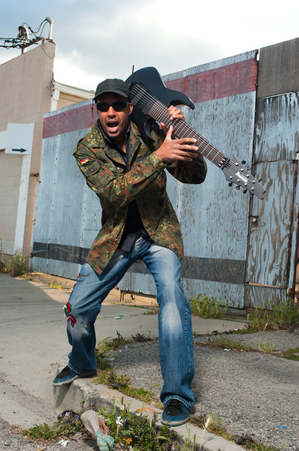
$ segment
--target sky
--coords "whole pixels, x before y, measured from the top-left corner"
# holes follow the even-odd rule
[[[217,0],[201,2],[197,0],[13,0],[2,2],[0,21],[0,38],[15,38],[18,34],[18,27],[26,23],[35,31],[46,17],[51,17],[53,21],[52,38],[56,45],[56,55],[54,65],[54,79],[58,82],[93,91],[99,82],[106,78],[120,78],[125,80],[131,73],[133,64],[136,70],[149,66],[155,66],[162,76],[210,62],[299,37],[299,0],[288,0],[272,2],[268,0],[252,0],[248,2],[233,0]],[[5,62],[21,54],[21,49],[0,49],[0,64]],[[48,38],[49,28],[48,23],[44,29],[43,36]]]

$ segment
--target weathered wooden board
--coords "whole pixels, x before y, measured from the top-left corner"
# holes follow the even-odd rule
[[[289,281],[289,264],[291,256],[291,248],[292,234],[296,225],[293,220],[293,196],[294,176],[297,175],[296,165],[291,161],[277,161],[268,163],[260,163],[257,167],[264,181],[267,192],[265,196],[265,201],[254,200],[250,222],[250,227],[246,281],[264,285],[271,285],[287,289]]]
[[[259,162],[263,161],[292,160],[296,159],[299,155],[299,96],[297,92],[287,94],[264,99],[259,99],[257,103],[257,116],[255,128],[255,161]]]

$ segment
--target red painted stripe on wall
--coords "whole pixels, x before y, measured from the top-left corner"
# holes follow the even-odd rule
[[[193,103],[198,103],[255,91],[257,79],[257,62],[253,59],[249,59],[237,63],[190,75],[183,78],[176,79],[165,83],[167,88],[183,92],[192,99]]]
[[[91,127],[97,118],[96,109],[94,103],[89,105],[83,106],[69,110],[69,111],[59,113],[50,117],[44,118],[43,125],[43,138],[47,138],[61,134],[70,132]]]
[[[256,90],[257,72],[257,62],[253,59],[249,59],[244,61],[207,71],[202,72],[177,79],[165,83],[168,88],[183,92],[187,95],[196,103],[252,92]],[[91,127],[97,118],[96,108],[94,104],[80,107],[45,118],[43,124],[43,138],[47,138],[61,134]]]

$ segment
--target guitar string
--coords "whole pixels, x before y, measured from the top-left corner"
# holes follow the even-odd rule
[[[134,85],[132,91],[136,103],[140,104],[144,112],[150,115],[151,110],[157,114],[153,116],[154,119],[164,123],[168,127],[171,125],[175,125],[175,132],[183,132],[185,137],[193,137],[198,140],[201,153],[217,166],[219,165],[225,156],[207,140],[195,131],[184,122],[180,120],[173,124],[168,117],[167,107],[161,102],[152,96],[142,87]],[[249,172],[247,177],[244,173],[243,177],[246,177],[246,181],[237,178],[237,182],[232,181],[235,175],[236,177],[236,172],[241,170],[235,163],[230,160],[225,168],[226,172],[230,178],[230,181],[250,191],[254,190],[256,185],[251,186],[251,182],[256,183],[254,178]],[[220,153],[221,157],[217,164],[213,161]],[[232,169],[232,163],[236,166],[236,170]],[[202,143],[207,144],[202,150]],[[205,149],[211,147],[208,153]],[[213,159],[210,154],[214,152]]]

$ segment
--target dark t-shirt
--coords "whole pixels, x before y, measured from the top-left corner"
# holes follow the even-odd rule
[[[138,208],[136,201],[132,201],[128,207],[128,212],[124,231],[120,242],[118,248],[125,251],[130,251],[137,234],[140,232],[144,234],[150,241],[150,239],[143,225]],[[98,118],[98,124],[103,136],[104,140],[111,146],[119,152],[123,159],[127,167],[127,170],[129,170],[129,151],[130,121],[126,133],[125,145],[126,147],[126,152],[123,151],[115,142],[111,141],[104,131],[100,124],[100,120]]]

